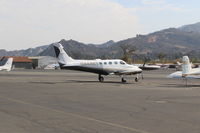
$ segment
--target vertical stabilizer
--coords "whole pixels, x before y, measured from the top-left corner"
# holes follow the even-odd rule
[[[11,71],[12,68],[13,58],[8,58],[5,64],[2,66],[1,67],[2,70]]]
[[[72,63],[74,60],[69,56],[68,56],[63,47],[60,43],[55,43],[54,45],[54,49],[56,56],[58,59],[58,61],[61,66],[64,65]]]
[[[190,73],[192,69],[190,61],[188,57],[189,56],[183,56],[182,62],[183,60],[182,69],[182,74],[185,75],[189,74]]]

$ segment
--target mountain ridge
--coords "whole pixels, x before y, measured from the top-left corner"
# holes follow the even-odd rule
[[[68,40],[62,39],[60,42],[64,47],[69,55],[76,59],[89,59],[100,58],[104,59],[109,58],[122,58],[124,53],[123,48],[129,51],[134,51],[132,54],[134,58],[144,58],[157,59],[160,53],[164,54],[166,58],[171,59],[179,58],[183,55],[189,55],[195,58],[200,59],[198,52],[200,49],[200,29],[195,27],[200,27],[200,23],[196,23],[192,25],[187,25],[177,28],[170,28],[158,31],[144,35],[138,35],[135,37],[130,38],[116,42],[111,40],[102,44],[97,45],[93,44],[87,44],[73,40]],[[55,56],[54,52],[52,48],[52,44],[29,49],[23,50],[12,51],[0,50],[0,56],[39,56],[37,55],[44,56]]]

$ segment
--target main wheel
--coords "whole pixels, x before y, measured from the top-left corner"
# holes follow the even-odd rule
[[[126,80],[123,78],[121,79],[122,83],[126,83]]]
[[[99,82],[103,82],[104,80],[105,79],[101,76],[99,76]]]
[[[138,82],[139,80],[139,78],[137,76],[135,79],[135,82]]]

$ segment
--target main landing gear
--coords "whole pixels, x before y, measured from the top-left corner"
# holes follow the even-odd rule
[[[99,82],[104,82],[104,77],[103,76],[99,74],[98,78]],[[124,75],[122,75],[121,80],[122,83],[126,83],[127,82],[125,78],[124,79]],[[138,82],[139,80],[138,74],[136,78],[135,77],[135,82]]]
[[[139,78],[137,76],[135,79],[135,82],[138,82],[139,80]]]
[[[99,78],[99,82],[103,82],[104,81],[104,77],[100,75],[99,74],[98,80]]]
[[[122,84],[123,83],[126,83],[127,82],[124,78],[123,76],[121,79]]]

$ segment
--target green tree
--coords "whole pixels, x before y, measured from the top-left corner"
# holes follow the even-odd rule
[[[162,52],[160,52],[160,54],[159,52],[157,56],[159,60],[163,60],[166,56],[166,54]]]
[[[123,55],[122,60],[123,60],[128,63],[132,63],[132,56],[136,50],[136,48],[134,47],[130,48],[129,45],[122,45],[120,46],[123,52]]]

